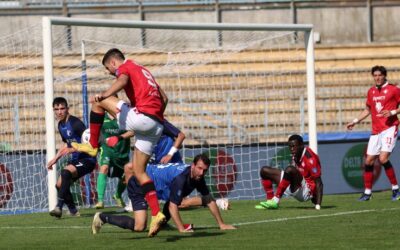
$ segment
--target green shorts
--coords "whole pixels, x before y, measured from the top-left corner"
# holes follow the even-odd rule
[[[101,147],[100,149],[100,153],[98,156],[98,162],[99,166],[107,165],[109,167],[108,176],[111,177],[120,177],[122,176],[124,172],[124,168],[125,164],[129,162],[129,157],[126,156],[122,157],[118,155],[116,155],[113,151],[106,148]]]

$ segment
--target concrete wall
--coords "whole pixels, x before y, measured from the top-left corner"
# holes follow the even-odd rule
[[[374,10],[374,25],[375,23],[374,32],[375,41],[380,42],[396,42],[400,41],[400,21],[399,16],[400,10],[400,6],[398,7],[376,7]]]
[[[328,44],[358,43],[363,42],[367,42],[367,16],[365,13],[365,8],[331,8],[327,9],[298,9],[298,23],[314,23],[315,31],[321,34],[321,43]]]
[[[314,24],[316,32],[320,33],[321,37],[321,43],[326,44],[335,44],[364,43],[368,42],[368,16],[366,7],[348,6],[350,7],[333,7],[297,8],[297,23],[309,23]],[[220,13],[222,22],[261,23],[293,23],[292,10],[288,8],[240,10],[224,10]],[[381,42],[395,42],[400,41],[400,20],[396,17],[400,10],[400,6],[373,7],[373,29],[374,41]],[[145,12],[145,20],[158,21],[173,21],[196,22],[200,23],[209,22],[216,22],[217,18],[216,12],[211,9],[196,10],[190,11],[174,11],[169,9],[162,11]],[[0,37],[25,28],[34,24],[41,25],[41,16],[37,15],[20,15],[14,16],[0,15]],[[78,32],[74,27],[71,33],[75,36],[83,34],[88,39],[98,40],[106,38],[115,40],[112,42],[117,42],[121,30],[109,29],[94,32],[90,29],[79,28]],[[140,15],[137,10],[132,8],[131,12],[115,14],[96,14],[74,15],[72,17],[104,18],[105,19],[123,19],[140,20]],[[192,42],[196,45],[202,46],[202,41],[191,41],[192,36],[183,34],[180,38]],[[132,43],[139,43],[140,31],[132,36]],[[153,39],[160,33],[157,32],[149,32],[148,36]],[[127,34],[124,30],[122,33]]]

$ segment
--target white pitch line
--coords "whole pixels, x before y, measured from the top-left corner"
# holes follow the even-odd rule
[[[318,218],[327,217],[344,216],[354,214],[358,214],[374,212],[380,212],[389,211],[400,210],[400,206],[399,208],[375,209],[352,211],[341,212],[330,214],[324,214],[304,216],[288,217],[279,218],[271,219],[256,221],[249,222],[233,223],[234,226],[238,226],[268,223],[285,221],[294,220],[298,220]],[[89,230],[91,225],[86,226],[0,226],[0,230],[3,229],[82,229]],[[214,228],[217,226],[203,225],[195,225],[199,228]]]
[[[395,210],[400,210],[400,208],[390,208],[386,209],[373,209],[367,210],[351,211],[341,212],[330,214],[324,214],[314,215],[304,216],[288,217],[271,219],[267,219],[265,220],[248,222],[234,223],[231,225],[238,226],[249,225],[266,223],[281,222],[281,221],[298,220],[309,219],[327,217],[344,216],[346,215],[357,214],[375,212],[381,212]],[[217,226],[199,225],[195,225],[195,227],[202,228],[214,228]]]
[[[276,222],[292,220],[296,220],[309,219],[316,218],[329,217],[342,216],[346,215],[357,214],[373,212],[380,212],[394,210],[399,210],[400,208],[390,208],[388,209],[375,209],[365,210],[353,211],[341,212],[330,214],[326,214],[314,215],[304,216],[288,217],[282,218],[270,219],[258,221],[248,222],[236,223],[232,224],[236,226],[248,225],[266,223]]]

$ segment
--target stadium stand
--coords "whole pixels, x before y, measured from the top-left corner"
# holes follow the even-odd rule
[[[286,119],[285,126],[299,127],[299,119],[290,119],[299,116],[301,111],[297,108],[274,99],[274,95],[284,95],[289,99],[299,99],[304,93],[304,74],[297,74],[296,64],[287,70],[290,74],[278,77],[264,73],[271,69],[283,67],[270,53],[268,60],[261,60],[264,51],[244,51],[227,59],[226,63],[220,63],[218,67],[206,64],[198,67],[194,67],[186,72],[185,76],[180,78],[179,93],[176,89],[176,79],[167,74],[157,76],[157,80],[169,94],[170,102],[167,111],[168,118],[187,132],[187,145],[237,143],[245,141],[249,143],[256,142],[285,141],[280,134],[269,135],[268,139],[252,136],[263,130],[268,130],[257,116],[267,110],[269,119]],[[400,45],[376,46],[369,45],[353,47],[320,47],[316,49],[316,62],[317,130],[324,133],[344,131],[344,125],[360,112],[363,106],[366,91],[372,84],[369,70],[374,64],[388,65],[390,79],[394,81],[400,78],[400,70],[391,66],[400,64]],[[43,107],[36,104],[43,102],[43,73],[42,58],[31,58],[28,64],[24,63],[24,55],[12,60],[6,55],[0,55],[1,103],[0,125],[3,129],[0,135],[0,141],[12,143],[17,140],[30,140],[25,149],[32,150],[44,148],[45,143],[45,129]],[[71,80],[67,82],[62,91],[58,90],[54,95],[63,95],[65,90],[71,95],[80,95],[81,87],[80,76],[80,54],[53,58],[55,75],[66,68],[76,64],[75,72],[70,72]],[[248,74],[238,76],[235,80],[236,94],[241,95],[241,89],[250,88],[255,90],[242,98],[240,103],[232,102],[229,108],[221,108],[220,102],[226,88],[230,86],[232,78],[224,73],[225,67],[233,68],[239,73],[244,69]],[[165,64],[167,59],[165,54],[135,54],[131,56],[154,72]],[[89,88],[100,90],[109,84],[109,78],[102,72],[89,76]],[[224,129],[217,133],[212,128],[225,128],[228,122],[218,116],[231,111],[234,138],[229,138]],[[285,81],[290,78],[290,88],[271,91],[272,83],[276,81]],[[26,88],[32,89],[30,96],[16,106],[11,101],[20,96]],[[186,118],[201,117],[206,112],[215,114],[200,124],[198,119],[180,119],[183,114]],[[99,54],[96,58],[91,58],[88,62],[88,67],[98,65],[103,55]],[[196,74],[205,74],[211,70],[215,72],[212,78],[195,78]],[[81,115],[82,106],[78,105],[70,108],[73,114]],[[365,122],[360,126],[359,131],[369,131],[370,122]],[[182,105],[177,99],[186,99],[190,97],[192,105]],[[289,56],[290,52],[280,52],[279,58]],[[245,59],[252,57],[261,59],[250,63]],[[196,86],[195,95],[188,90]],[[213,88],[212,95],[206,90]],[[19,117],[26,117],[17,123]],[[214,138],[207,141],[201,138]],[[279,128],[274,127],[275,131],[279,132]],[[18,123],[18,134],[15,130]],[[207,95],[207,102],[203,101]]]

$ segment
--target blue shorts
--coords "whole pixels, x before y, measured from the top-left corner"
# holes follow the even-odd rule
[[[73,178],[74,181],[87,174],[92,172],[95,169],[96,165],[96,161],[91,158],[85,158],[81,159],[68,161],[68,165],[74,165],[77,170],[77,177]]]
[[[127,188],[128,192],[128,197],[130,198],[132,205],[134,211],[145,210],[147,210],[148,206],[147,202],[146,202],[144,193],[143,192],[141,187],[135,177],[131,177],[128,182]]]

